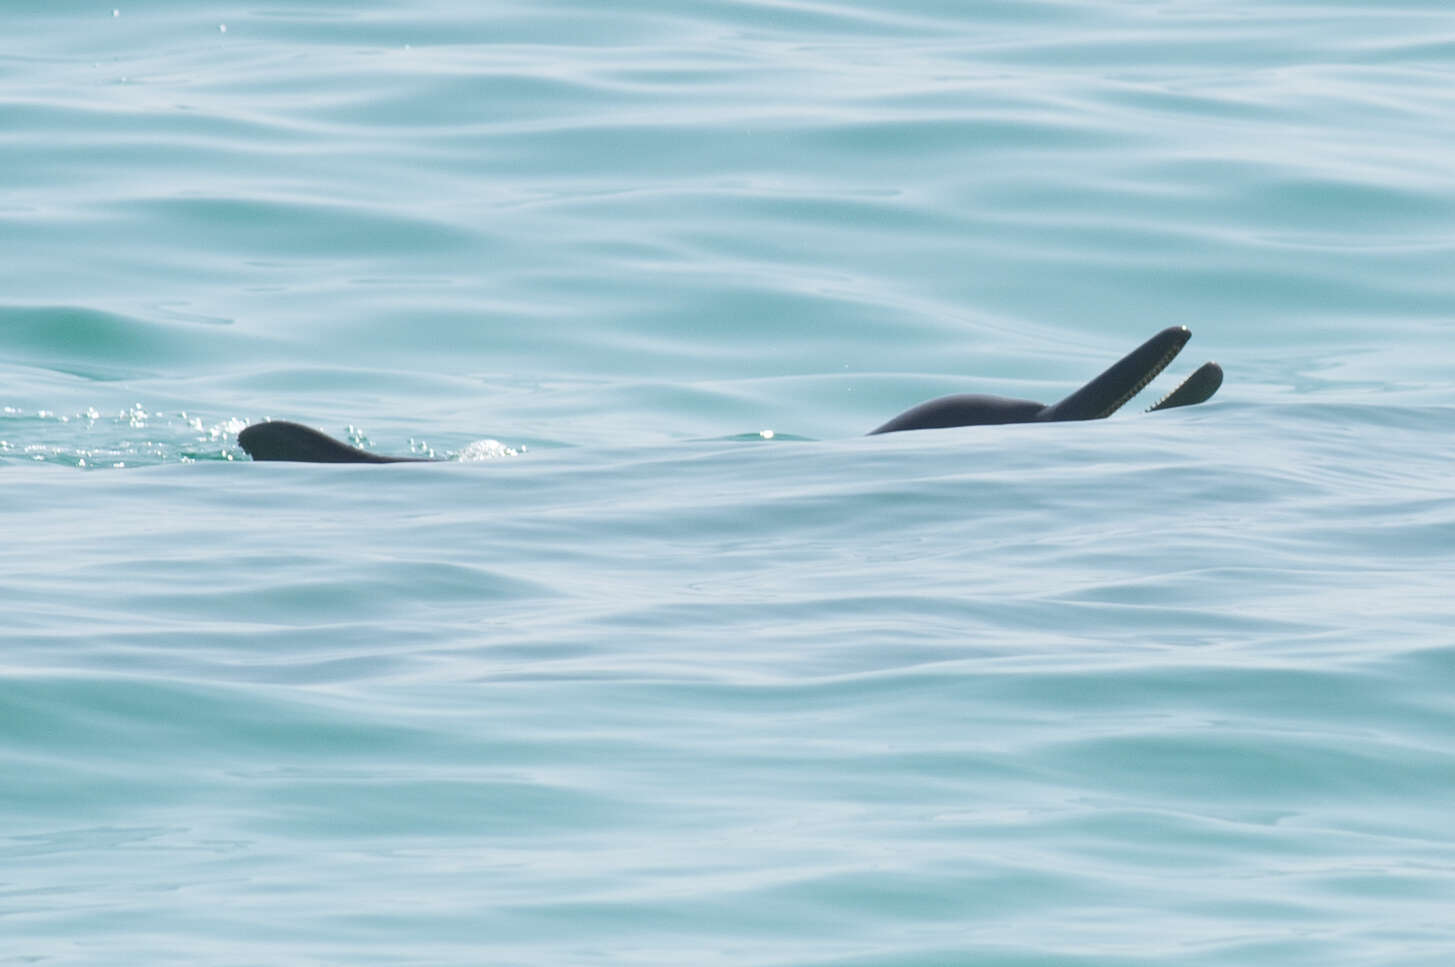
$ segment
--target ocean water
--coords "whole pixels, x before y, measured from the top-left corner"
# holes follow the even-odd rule
[[[7,1],[0,63],[0,965],[605,965],[1122,967],[1126,965],[1447,965],[1455,959],[1455,14],[1447,0],[901,0],[624,0],[618,3],[331,0],[110,5]],[[1195,337],[1141,401],[1106,422],[862,435],[910,404],[961,390],[1057,400],[1159,328],[1180,323]],[[296,419],[381,451],[448,457],[432,465],[330,466],[252,463],[233,443],[238,428],[265,417]],[[1148,416],[1139,412],[1206,358],[1228,373],[1210,404]]]

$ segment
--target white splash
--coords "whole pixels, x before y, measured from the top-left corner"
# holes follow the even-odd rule
[[[504,458],[518,455],[523,448],[519,449],[510,447],[497,440],[491,439],[485,439],[470,443],[460,451],[458,458],[461,462],[469,462]]]

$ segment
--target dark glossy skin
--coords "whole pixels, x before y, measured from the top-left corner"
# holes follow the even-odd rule
[[[238,434],[238,445],[256,461],[287,461],[321,463],[371,463],[430,462],[421,458],[390,457],[376,454],[351,446],[304,425],[287,421],[271,421],[250,425]]]
[[[1192,335],[1184,326],[1164,329],[1065,399],[1052,405],[993,396],[964,394],[943,397],[917,405],[872,431],[870,435],[909,430],[1038,422],[1092,420],[1108,417],[1138,393],[1172,361]],[[239,433],[238,443],[254,460],[329,463],[371,463],[432,462],[421,458],[383,456],[356,448],[304,425],[286,421],[272,421],[251,425]],[[1222,369],[1209,361],[1150,410],[1154,411],[1204,402],[1216,392],[1222,382]]]
[[[1184,327],[1171,327],[1160,332],[1068,397],[1052,405],[985,395],[951,395],[923,403],[899,415],[871,432],[875,434],[921,429],[1018,423],[1101,419],[1111,415],[1140,391],[1168,365],[1190,338],[1190,331]]]

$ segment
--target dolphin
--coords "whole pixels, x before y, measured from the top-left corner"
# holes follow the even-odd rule
[[[870,435],[909,430],[1018,423],[1091,420],[1109,417],[1143,389],[1172,361],[1191,337],[1190,329],[1180,326],[1163,329],[1068,397],[1050,406],[1033,401],[983,395],[959,394],[932,399],[900,414],[872,431]],[[1204,402],[1218,390],[1224,376],[1218,364],[1209,362],[1199,368],[1171,393],[1148,410],[1149,412]]]
[[[1091,420],[1109,417],[1138,393],[1174,359],[1192,335],[1186,327],[1165,328],[1062,401],[1050,405],[989,395],[959,394],[937,398],[918,405],[871,431],[869,435],[911,430],[1020,423]],[[357,448],[305,425],[288,421],[267,421],[247,426],[238,435],[238,445],[256,461],[287,461],[321,463],[386,463],[435,462],[427,458],[385,456]],[[1207,362],[1147,412],[1201,403],[1211,398],[1222,384],[1223,372],[1216,362]]]
[[[256,461],[286,461],[320,463],[383,463],[432,462],[427,458],[397,457],[380,455],[347,444],[310,427],[290,421],[267,421],[248,426],[238,433],[238,445]]]

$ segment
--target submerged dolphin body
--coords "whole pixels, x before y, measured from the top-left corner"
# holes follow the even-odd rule
[[[1052,405],[985,395],[951,395],[919,404],[872,431],[870,435],[909,430],[1018,423],[1105,419],[1129,401],[1167,366],[1191,337],[1185,326],[1164,329],[1068,397]],[[270,421],[248,426],[238,434],[238,445],[256,461],[287,461],[321,463],[372,463],[432,462],[425,458],[384,456],[359,449],[306,426],[288,421]],[[1148,412],[1204,402],[1219,389],[1224,374],[1216,363],[1207,362]]]

